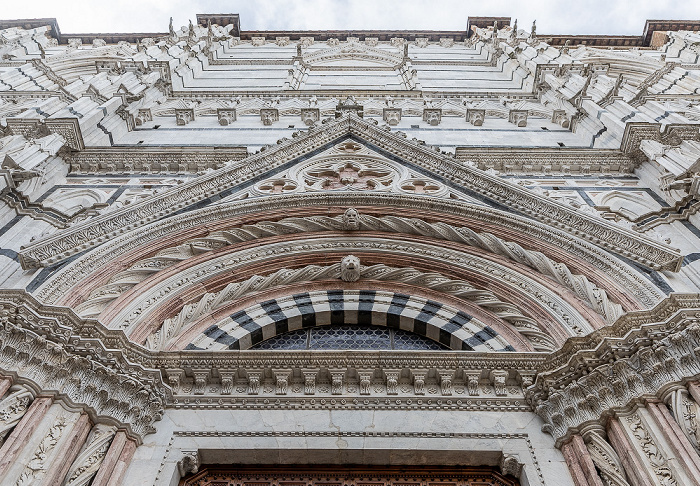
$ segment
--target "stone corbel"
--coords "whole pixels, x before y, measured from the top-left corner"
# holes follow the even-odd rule
[[[195,120],[194,108],[176,108],[175,111],[176,125],[183,126]]]
[[[520,461],[518,456],[513,454],[503,454],[499,463],[499,467],[501,474],[506,475],[510,475],[520,479],[521,472],[524,465]]]
[[[152,113],[150,108],[143,108],[138,110],[137,115],[134,120],[136,126],[140,126],[147,122],[152,121]]]
[[[388,125],[392,126],[396,126],[400,122],[402,114],[402,108],[383,108],[383,119]]]
[[[222,394],[227,395],[231,394],[233,390],[235,372],[219,372],[220,376],[221,392]]]
[[[425,395],[425,379],[428,372],[422,371],[413,371],[414,383],[414,393],[417,395]]]
[[[510,110],[509,115],[509,122],[514,124],[518,127],[525,127],[527,124],[528,113],[527,110]]]
[[[369,395],[371,386],[372,378],[373,374],[370,372],[364,372],[359,374],[360,379],[359,381],[360,395]]]
[[[275,394],[280,395],[286,395],[288,391],[290,369],[273,369],[272,371],[275,378]]]
[[[194,384],[193,393],[196,395],[202,395],[205,393],[209,375],[209,370],[193,370]]]
[[[222,126],[227,126],[233,122],[237,120],[236,108],[218,108],[217,111],[218,123]]]
[[[482,372],[479,370],[475,370],[473,371],[465,371],[465,383],[467,391],[470,396],[479,396],[479,384]]]
[[[482,126],[485,120],[486,110],[484,109],[474,109],[468,108],[466,114],[466,118],[467,122],[468,122],[474,126]]]
[[[452,395],[453,391],[452,384],[453,386],[453,371],[445,370],[441,370],[443,371],[439,371],[441,391],[442,395],[447,396]]]
[[[345,375],[345,371],[341,369],[328,369],[331,376],[331,391],[333,395],[339,395],[343,393],[343,383]]]
[[[167,376],[167,383],[172,389],[174,393],[177,393],[182,383],[182,379],[185,377],[185,372],[181,369],[166,369],[165,372]]]
[[[303,369],[302,374],[304,378],[304,395],[311,395],[315,394],[316,390],[316,382],[318,370],[316,369]]]
[[[400,374],[400,370],[394,369],[386,370],[384,370],[386,377],[386,389],[388,395],[394,395],[398,394],[398,381]]]
[[[260,371],[247,371],[248,379],[248,395],[258,395],[260,388],[260,380],[262,372]]]
[[[260,111],[260,115],[263,125],[267,126],[271,125],[279,120],[279,110],[275,108],[262,108]]]
[[[320,119],[320,110],[317,108],[301,108],[301,119],[303,123],[307,126],[312,126],[316,124]]]
[[[425,108],[423,111],[423,120],[427,123],[432,126],[438,126],[441,122],[442,112],[440,108]]]
[[[559,125],[563,128],[568,129],[570,126],[570,121],[565,110],[553,110],[552,118],[551,119],[552,123],[555,123]]]
[[[508,372],[503,370],[495,370],[490,373],[490,379],[492,380],[496,396],[503,396],[507,395],[506,383]]]
[[[197,450],[193,451],[182,451],[183,455],[182,459],[176,463],[181,477],[183,477],[188,474],[196,474],[199,470],[201,463],[200,457],[198,451]]]

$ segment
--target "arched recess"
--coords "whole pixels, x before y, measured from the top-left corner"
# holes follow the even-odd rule
[[[211,206],[156,222],[100,245],[64,267],[39,288],[37,295],[42,299],[76,307],[83,315],[97,317],[109,327],[124,329],[134,341],[143,343],[164,321],[182,314],[231,284],[307,266],[330,266],[349,253],[364,253],[363,262],[375,265],[388,260],[393,271],[403,267],[426,275],[437,270],[441,278],[492,293],[496,300],[489,305],[463,296],[447,295],[458,309],[465,309],[485,322],[491,320],[505,328],[517,327],[508,316],[514,308],[525,321],[530,320],[556,344],[573,335],[583,335],[610,322],[623,311],[652,306],[662,293],[635,270],[606,251],[562,231],[507,212],[463,202],[419,196],[335,192],[271,196]],[[444,289],[432,289],[428,284],[396,283],[411,286],[410,294],[424,290],[446,296]],[[349,226],[344,213],[352,205],[360,211],[356,222]],[[339,281],[335,275],[324,286],[332,289]],[[199,319],[213,323],[217,312]]]
[[[183,335],[172,345],[172,349],[179,349],[185,341],[191,340],[183,349],[211,350],[248,349],[265,340],[290,331],[310,327],[352,324],[383,326],[406,331],[426,337],[452,349],[484,352],[505,351],[514,351],[514,347],[494,330],[469,314],[433,300],[423,299],[408,295],[383,291],[330,289],[325,291],[307,292],[269,300],[237,311],[226,318],[203,329],[193,329]]]

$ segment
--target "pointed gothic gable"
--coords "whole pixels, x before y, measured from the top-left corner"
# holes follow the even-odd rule
[[[522,214],[600,246],[652,269],[678,271],[683,258],[678,251],[668,246],[626,230],[605,220],[591,216],[472,166],[464,165],[432,148],[407,139],[404,133],[388,131],[349,113],[341,118],[296,134],[292,139],[282,139],[277,145],[243,160],[207,174],[136,204],[77,225],[27,247],[19,253],[23,268],[33,268],[51,265],[129,231],[188,208],[209,204],[212,197],[256,179],[274,169],[284,166],[303,156],[311,156],[348,136],[353,137],[383,153],[434,174],[508,210]]]

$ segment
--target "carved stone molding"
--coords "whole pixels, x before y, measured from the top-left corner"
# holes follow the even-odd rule
[[[695,353],[700,344],[700,294],[673,294],[651,311],[632,312],[619,319],[614,326],[602,329],[584,338],[571,338],[561,350],[552,354],[542,366],[534,386],[528,392],[528,399],[545,423],[543,429],[553,435],[559,445],[585,426],[593,424],[604,426],[606,419],[616,413],[629,412],[646,399],[662,398],[669,391],[700,375],[700,357]]]
[[[448,157],[405,139],[399,134],[384,131],[353,115],[347,115],[335,121],[310,130],[304,135],[282,142],[271,149],[206,175],[127,208],[94,219],[87,223],[76,226],[28,247],[21,252],[21,262],[26,267],[34,267],[58,262],[83,249],[92,247],[119,234],[184,208],[200,200],[225,190],[299,156],[314,148],[349,134],[356,136],[404,159],[434,172],[515,210],[571,233],[654,269],[678,270],[682,259],[678,252],[665,245],[625,230],[614,224],[582,213],[496,176],[489,175],[475,168],[457,164]]]
[[[154,373],[145,373],[143,368],[130,363],[121,355],[117,358],[95,339],[74,336],[69,319],[37,314],[40,308],[34,301],[16,293],[11,297],[4,293],[0,307],[0,371],[13,377],[14,382],[22,384],[38,392],[55,394],[65,399],[69,407],[85,405],[95,421],[100,419],[124,426],[138,439],[142,436],[153,431],[152,423],[160,419],[163,409],[165,392]]]

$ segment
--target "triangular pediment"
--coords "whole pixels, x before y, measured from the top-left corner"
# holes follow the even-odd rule
[[[384,153],[354,137],[348,137],[310,157],[304,157],[288,167],[282,167],[261,180],[250,185],[246,185],[219,200],[215,204],[224,204],[231,201],[267,196],[314,193],[354,192],[367,195],[380,194],[423,195],[438,198],[455,199],[475,204],[485,204],[480,199],[440,180],[441,178],[395,157],[391,157]]]
[[[229,195],[238,188],[270,176],[272,171],[293,167],[300,159],[312,157],[349,138],[357,140],[363,145],[387,157],[459,187],[483,201],[504,211],[524,215],[585,240],[651,268],[677,271],[683,257],[673,248],[622,228],[608,221],[577,210],[495,175],[457,161],[450,155],[415,141],[408,140],[404,134],[382,128],[353,114],[338,119],[296,134],[294,138],[280,140],[278,144],[243,160],[202,176],[125,208],[105,214],[74,226],[30,246],[19,252],[24,268],[52,265],[126,232],[176,213],[208,205],[223,195]]]

